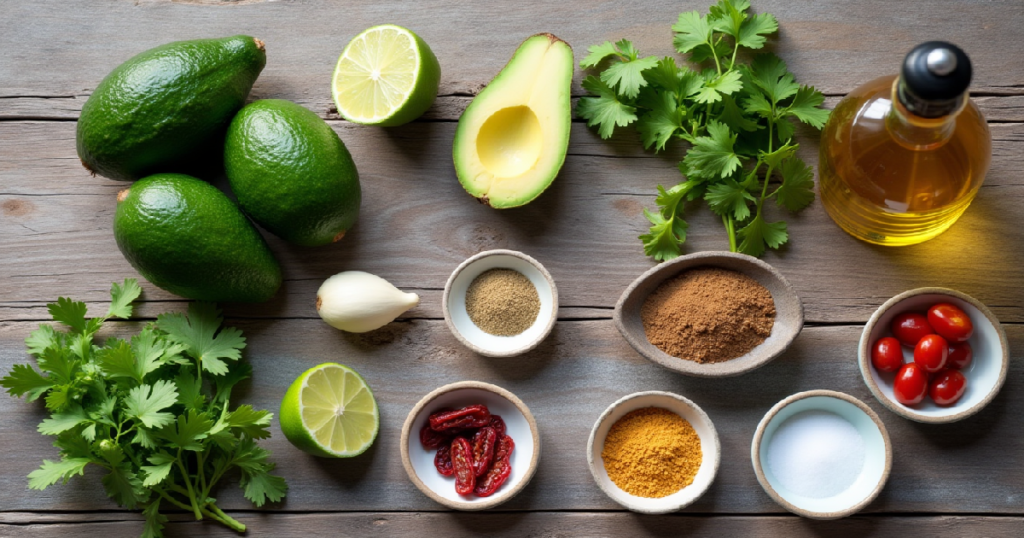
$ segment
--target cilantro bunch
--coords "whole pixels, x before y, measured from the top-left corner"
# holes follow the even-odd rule
[[[784,62],[772,53],[755,55],[749,65],[736,62],[739,49],[762,49],[766,35],[777,32],[778,22],[772,14],[748,14],[749,0],[719,0],[705,16],[695,11],[681,14],[672,29],[675,33],[674,46],[679,53],[689,53],[691,62],[702,69],[677,66],[673,58],[642,57],[629,40],[592,46],[580,65],[585,69],[606,65],[598,76],[587,76],[581,84],[593,95],[581,98],[575,112],[607,140],[616,128],[634,124],[645,147],[660,151],[673,139],[682,139],[692,144],[679,166],[686,180],[669,189],[658,185],[657,212],[643,211],[652,224],[649,233],[640,236],[646,254],[661,262],[679,256],[688,226],[682,216],[685,201],[703,198],[713,212],[720,216],[729,236],[730,249],[759,257],[767,247],[777,248],[789,240],[785,221],[768,222],[765,205],[771,198],[781,207],[795,213],[813,202],[813,170],[794,154],[799,146],[792,141],[795,120],[821,129],[830,113],[819,107],[825,98],[813,87],[798,85]]]
[[[142,537],[160,537],[167,518],[159,513],[162,504],[193,512],[197,519],[210,518],[242,533],[246,527],[220,510],[211,494],[219,480],[229,471],[239,469],[245,496],[257,506],[282,499],[288,489],[283,478],[269,474],[275,465],[267,461],[270,452],[256,445],[255,440],[268,438],[272,414],[243,404],[230,411],[231,388],[251,374],[251,368],[239,359],[246,340],[236,328],[221,328],[222,316],[211,303],[192,303],[187,314],[163,314],[130,339],[109,338],[99,347],[93,340],[106,319],[131,317],[132,303],[142,292],[134,278],[111,288],[112,302],[105,317],[86,319],[86,304],[61,298],[47,306],[53,319],[68,327],[65,332],[43,324],[25,340],[30,354],[35,356],[39,371],[28,364],[18,364],[0,382],[13,396],[26,396],[29,401],[43,398],[51,416],[40,423],[38,432],[55,437],[61,460],[44,460],[42,466],[28,475],[30,488],[39,490],[82,473],[90,463],[106,471],[101,481],[107,493],[120,506],[131,509],[141,507],[146,520]]]

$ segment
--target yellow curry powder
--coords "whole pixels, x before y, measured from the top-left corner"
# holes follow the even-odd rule
[[[699,437],[690,423],[675,413],[661,408],[649,407],[630,412],[618,420],[609,430],[602,453],[605,468],[611,480],[621,489],[633,495],[649,498],[656,498],[668,496],[691,484],[702,462],[702,451]]]

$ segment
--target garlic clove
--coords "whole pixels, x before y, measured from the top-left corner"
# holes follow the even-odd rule
[[[386,280],[373,274],[360,271],[345,271],[329,278],[322,284],[317,293],[316,306],[318,314],[327,323],[333,327],[347,332],[360,333],[371,331],[386,325],[411,308],[419,304],[419,295],[403,292]]]

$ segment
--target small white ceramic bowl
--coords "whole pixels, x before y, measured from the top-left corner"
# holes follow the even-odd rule
[[[911,420],[926,423],[947,423],[961,420],[978,412],[996,396],[1004,383],[1009,365],[1009,355],[1007,338],[996,316],[979,301],[958,291],[942,288],[918,288],[900,294],[885,302],[871,317],[863,330],[858,349],[859,366],[865,383],[879,402],[895,413]],[[975,331],[969,342],[973,352],[972,363],[963,372],[966,378],[966,391],[958,402],[948,407],[937,406],[927,395],[924,401],[913,407],[906,406],[895,400],[893,392],[894,373],[879,372],[871,365],[871,347],[880,338],[891,335],[890,324],[896,315],[907,312],[925,313],[930,306],[942,302],[952,303],[966,312],[970,316]],[[904,362],[913,361],[913,349],[903,346]]]
[[[611,404],[596,421],[589,438],[587,448],[587,458],[592,475],[600,489],[613,500],[631,511],[650,514],[659,514],[677,511],[691,504],[702,496],[713,482],[719,467],[721,449],[717,431],[707,414],[698,406],[687,398],[669,392],[647,391],[628,395]],[[619,488],[608,476],[602,457],[605,439],[611,427],[628,412],[648,407],[656,407],[666,409],[677,414],[690,423],[701,440],[702,463],[692,483],[673,494],[659,498],[646,498],[633,495]]]
[[[509,250],[491,250],[474,255],[458,266],[447,281],[442,300],[442,308],[447,326],[460,342],[476,353],[492,357],[509,357],[519,355],[534,348],[547,337],[554,325],[558,310],[558,298],[556,286],[550,274],[537,260],[520,252]],[[534,324],[524,332],[514,336],[497,336],[484,332],[470,318],[466,308],[466,292],[471,283],[483,272],[496,268],[514,269],[527,277],[537,290],[540,302],[540,310]]]
[[[540,450],[540,439],[535,419],[526,405],[511,392],[492,384],[474,381],[464,381],[443,386],[424,396],[411,410],[403,426],[400,444],[403,465],[410,479],[419,490],[438,503],[455,510],[474,511],[488,509],[499,505],[514,497],[530,482],[536,471]],[[419,438],[420,431],[427,423],[428,417],[439,409],[446,407],[459,408],[477,404],[485,404],[492,414],[500,415],[506,424],[506,434],[512,437],[514,444],[511,460],[512,471],[509,477],[496,493],[489,497],[462,496],[455,492],[454,477],[440,475],[434,465],[435,450],[424,449]]]
[[[814,390],[795,394],[782,400],[769,410],[759,424],[752,441],[751,457],[756,477],[765,491],[773,500],[792,513],[814,519],[837,519],[856,513],[875,499],[885,485],[891,470],[892,450],[890,439],[882,421],[868,406],[856,398],[840,392],[825,390]],[[801,495],[785,487],[774,474],[768,464],[768,448],[775,433],[790,417],[805,411],[823,411],[836,414],[852,424],[864,440],[865,458],[863,469],[850,487],[838,494],[827,498],[815,498]]]

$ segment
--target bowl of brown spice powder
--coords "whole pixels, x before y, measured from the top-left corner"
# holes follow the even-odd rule
[[[522,354],[536,347],[550,332],[555,322],[558,309],[557,289],[551,276],[537,260],[520,252],[509,250],[490,250],[472,256],[457,267],[447,282],[442,299],[442,308],[447,326],[459,341],[476,353],[492,357],[509,357]]]
[[[803,307],[794,289],[778,271],[765,262],[747,255],[728,252],[701,252],[680,257],[657,266],[643,274],[626,289],[615,307],[614,318],[616,325],[631,346],[644,357],[665,367],[687,375],[706,377],[721,377],[738,375],[762,366],[782,353],[794,340],[803,326]]]
[[[632,511],[655,514],[677,511],[693,503],[707,491],[716,476],[720,459],[720,444],[716,429],[707,414],[692,401],[671,392],[648,391],[627,395],[609,406],[595,423],[588,442],[587,455],[591,472],[598,486],[613,500]]]

